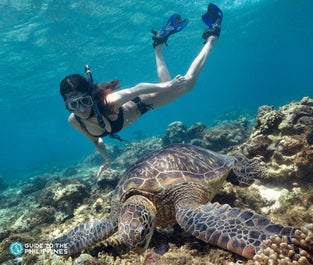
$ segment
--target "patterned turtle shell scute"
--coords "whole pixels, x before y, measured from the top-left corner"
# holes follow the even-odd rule
[[[132,190],[145,191],[151,193],[156,194],[165,190],[172,185],[187,182],[203,183],[207,184],[212,181],[217,182],[224,182],[224,177],[231,169],[235,162],[234,158],[229,156],[216,153],[202,148],[185,145],[177,144],[175,145],[171,145],[161,150],[153,152],[137,161],[123,176],[116,188],[115,200],[119,200],[123,195],[123,194]]]

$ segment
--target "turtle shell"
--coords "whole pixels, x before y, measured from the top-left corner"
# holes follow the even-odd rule
[[[138,193],[153,194],[157,194],[162,193],[174,185],[182,183],[198,183],[210,188],[215,193],[225,180],[232,168],[235,162],[234,158],[230,156],[224,155],[205,149],[196,146],[184,144],[174,144],[153,152],[141,158],[123,174],[115,190],[113,200],[118,201],[123,200],[122,198]]]

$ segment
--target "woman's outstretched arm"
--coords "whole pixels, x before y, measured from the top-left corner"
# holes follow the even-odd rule
[[[97,150],[103,158],[104,160],[104,164],[100,167],[98,171],[98,175],[104,170],[110,166],[111,164],[111,159],[108,154],[104,143],[101,137],[95,137],[89,134],[81,127],[74,114],[71,114],[69,117],[68,122],[69,120],[70,125],[79,131],[89,139],[95,146]]]

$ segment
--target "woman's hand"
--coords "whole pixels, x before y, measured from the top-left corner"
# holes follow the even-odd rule
[[[186,76],[177,75],[175,78],[168,82],[168,85],[170,89],[176,89],[174,90],[178,89],[177,90],[182,87],[186,85],[187,81],[185,77]]]
[[[111,160],[110,159],[106,159],[106,162],[102,165],[100,166],[97,172],[96,178],[97,176],[97,178],[101,176],[105,170],[109,168],[111,164]]]

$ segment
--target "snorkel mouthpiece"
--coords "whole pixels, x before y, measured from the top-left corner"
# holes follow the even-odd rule
[[[95,95],[96,91],[93,88],[93,80],[91,71],[88,65],[85,65],[85,71],[88,77],[88,81],[90,85],[90,90],[91,88],[90,94],[94,102],[93,106],[93,110],[98,121],[98,125],[99,124],[101,128],[105,128],[105,124],[99,111],[99,109],[97,103],[95,99]]]

